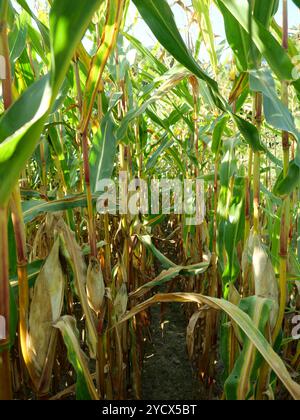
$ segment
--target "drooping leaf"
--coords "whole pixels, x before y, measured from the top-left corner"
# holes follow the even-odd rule
[[[227,379],[224,387],[227,400],[247,400],[255,398],[255,389],[254,384],[258,376],[259,370],[262,365],[263,359],[261,355],[251,340],[243,332],[242,335],[243,345],[243,349],[236,362],[233,370]],[[255,297],[251,297],[241,301],[239,308],[251,318],[254,327],[263,334],[264,334],[269,317],[271,303],[268,300]]]
[[[178,276],[195,276],[206,272],[209,267],[210,263],[206,262],[196,264],[188,266],[182,266],[176,265],[169,260],[160,253],[154,246],[151,241],[150,237],[146,236],[142,236],[144,237],[139,237],[141,241],[160,261],[167,270],[162,271],[160,275],[153,280],[145,284],[130,294],[130,298],[139,298],[149,291],[154,288],[162,285],[168,282]]]
[[[49,201],[39,200],[23,201],[23,208],[24,220],[26,224],[32,221],[37,217],[42,214],[47,213],[53,213],[65,210],[77,208],[82,208],[87,207],[87,200],[85,194],[77,194],[77,195],[64,198],[65,199]],[[93,195],[93,202],[97,201],[99,195]]]
[[[299,186],[300,180],[300,167],[298,163],[294,160],[290,162],[287,175],[288,176],[284,177],[283,171],[282,171],[275,184],[274,189],[274,194],[283,198],[288,196]]]
[[[176,86],[190,74],[187,71],[181,67],[177,67],[171,70],[158,79],[157,79],[156,83],[162,82],[161,86],[153,91],[150,97],[140,106],[135,109],[130,110],[127,114],[123,119],[121,124],[117,132],[117,139],[120,140],[124,138],[130,122],[142,115],[146,111],[149,106],[157,101],[163,97],[167,93]]]
[[[295,400],[300,400],[300,385],[295,382],[291,377],[284,363],[279,356],[273,349],[264,336],[257,328],[249,316],[235,305],[225,300],[204,296],[199,294],[187,293],[170,293],[168,294],[158,294],[144,302],[131,309],[121,321],[124,322],[130,319],[142,311],[157,303],[170,302],[176,302],[187,303],[194,302],[198,304],[204,304],[215,309],[223,311],[228,314],[233,321],[237,324],[246,336],[257,349],[288,390]]]
[[[249,37],[246,32],[241,26],[238,21],[228,10],[221,1],[218,0],[217,3],[221,11],[223,16],[227,40],[231,47],[234,53],[237,64],[239,70],[244,72],[248,70],[249,46]]]
[[[49,52],[50,48],[50,41],[49,30],[36,16],[32,11],[28,5],[26,0],[17,0],[17,1],[24,11],[25,10],[28,14],[34,21],[39,30],[43,40],[44,45],[47,49]]]
[[[269,70],[265,69],[250,71],[250,89],[256,92],[262,92],[264,97],[264,111],[267,122],[276,129],[289,132],[295,136],[298,142],[300,142],[300,132],[297,130],[293,116],[287,107],[278,97],[276,90],[275,82]]]
[[[68,351],[68,358],[74,369],[77,375],[76,382],[76,400],[99,400],[99,398],[88,367],[88,361],[85,354],[80,347],[79,336],[76,326],[76,320],[69,316],[64,316],[55,323],[54,327],[60,330],[61,333]]]
[[[251,146],[253,150],[262,151],[263,149],[260,143],[259,134],[257,128],[237,115],[233,114],[231,109],[219,92],[218,84],[205,73],[194,59],[186,46],[176,25],[172,11],[166,0],[161,0],[159,4],[154,0],[150,0],[146,2],[142,0],[133,0],[140,13],[158,40],[172,55],[175,59],[209,86],[210,94],[216,106],[224,112],[226,111],[233,118],[245,139]]]
[[[52,63],[51,82],[53,99],[57,96],[59,89],[62,84],[73,57],[74,53],[80,42],[87,28],[94,13],[100,6],[103,0],[92,0],[87,3],[79,2],[74,8],[74,2],[70,0],[61,1],[55,0],[51,8],[50,15],[50,36],[52,55]]]
[[[179,62],[201,79],[207,82],[208,84],[214,92],[218,91],[217,83],[204,72],[197,63],[187,48],[176,25],[173,13],[166,0],[161,0],[158,2],[155,0],[149,0],[146,2],[142,0],[133,0],[141,15],[152,31],[158,40],[176,59]]]

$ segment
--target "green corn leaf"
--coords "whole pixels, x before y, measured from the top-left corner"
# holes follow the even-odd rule
[[[275,186],[274,187],[274,194],[283,198],[284,198],[288,196],[299,186],[300,182],[300,167],[298,163],[294,160],[290,162],[287,175],[285,178],[282,171],[276,182]]]
[[[224,387],[227,400],[248,400],[254,397],[255,388],[253,384],[256,383],[259,371],[263,361],[263,358],[251,340],[242,332],[243,346],[242,351],[236,362],[233,370],[227,379]],[[272,304],[269,300],[258,298],[257,296],[248,298],[242,300],[239,306],[239,308],[249,316],[253,322],[253,325],[264,335],[269,318]]]
[[[294,76],[292,75],[294,67],[288,55],[281,45],[276,40],[273,36],[258,20],[253,17],[252,20],[252,39],[259,51],[266,59],[272,69],[280,80],[285,81],[283,80],[292,81]],[[249,12],[249,3],[246,1],[241,3],[239,0],[220,0],[233,17],[238,21],[245,31],[249,32],[249,24],[248,20]],[[294,85],[298,93],[300,93],[300,79],[293,82]]]
[[[117,131],[117,139],[121,140],[125,137],[129,124],[134,120],[143,114],[149,107],[160,99],[187,77],[189,73],[183,68],[179,66],[169,71],[155,81],[155,85],[152,87],[155,87],[157,83],[162,82],[159,88],[155,89],[151,88],[151,96],[140,106],[129,111],[123,119],[119,128]]]
[[[298,142],[300,142],[300,133],[297,129],[295,123],[294,118],[289,110],[278,97],[276,90],[275,82],[269,70],[265,69],[250,71],[250,89],[256,92],[262,92],[264,97],[264,111],[267,122],[276,129],[289,132],[295,136]]]
[[[2,181],[0,185],[0,201],[4,202],[8,201],[9,197],[26,162],[31,155],[39,139],[45,123],[47,119],[47,114],[50,108],[51,102],[51,90],[48,77],[44,77],[32,85],[28,89],[20,98],[3,116],[0,120],[0,176]]]
[[[17,0],[17,1],[24,11],[25,10],[28,14],[34,21],[39,30],[43,40],[44,45],[49,52],[50,50],[50,40],[49,29],[37,18],[28,5],[26,0]]]
[[[88,2],[78,2],[75,8],[73,0],[67,0],[61,1],[57,0],[53,2],[50,14],[50,35],[52,54],[52,65],[51,82],[53,99],[56,97],[63,82],[67,71],[69,67],[75,51],[79,44],[87,28],[94,13],[100,6],[103,0],[92,0]]]
[[[241,26],[238,21],[228,10],[221,1],[218,0],[217,3],[221,12],[223,16],[227,40],[234,53],[238,69],[244,72],[248,70],[249,37],[246,32]]]
[[[91,173],[91,183],[92,191],[96,193],[97,191],[97,182],[103,179],[110,179],[113,173],[116,155],[117,143],[115,135],[115,130],[116,126],[110,113],[121,97],[121,95],[117,94],[111,103],[110,107],[101,123],[101,127],[95,135],[93,140],[89,158]]]
[[[76,381],[76,400],[99,400],[99,398],[88,367],[88,361],[85,354],[80,348],[79,333],[76,326],[76,320],[69,316],[64,316],[53,326],[60,330],[68,352],[68,358],[70,362],[75,370],[77,376]]]
[[[173,56],[179,62],[201,79],[207,82],[214,92],[218,92],[218,86],[216,82],[206,74],[196,62],[186,46],[176,25],[173,13],[166,0],[150,0],[146,1],[140,0],[133,0],[134,4],[135,4],[144,20],[148,25],[158,40]]]
[[[95,136],[93,142],[93,147],[90,154],[91,178],[92,191],[97,192],[97,182],[103,179],[110,179],[113,173],[115,157],[116,157],[116,139],[114,133],[115,124],[113,122],[111,118],[107,118],[102,122],[101,127],[98,132]]]
[[[56,0],[53,4],[50,15],[50,35],[52,54],[52,64],[51,79],[48,75],[34,83],[13,105],[2,117],[0,121],[0,176],[3,181],[0,186],[0,202],[7,202],[13,189],[26,162],[32,154],[39,140],[47,119],[64,79],[75,51],[96,9],[100,4],[102,0],[90,0],[88,5],[81,3],[75,9],[73,2],[69,0],[63,1]]]
[[[10,55],[10,59],[13,64],[20,57],[24,50],[26,45],[26,40],[28,28],[28,21],[25,19],[24,14],[20,14],[22,15],[17,19],[16,26],[14,30],[10,35],[9,37]]]
[[[201,32],[203,37],[204,43],[208,51],[210,58],[211,64],[214,70],[214,73],[217,74],[218,70],[218,61],[217,54],[215,48],[215,38],[213,30],[212,23],[210,19],[210,12],[211,0],[193,0],[192,3],[197,16]]]
[[[268,28],[270,24],[271,18],[277,13],[279,5],[279,0],[271,0],[265,1],[255,0],[254,5],[253,14],[256,19],[266,28]]]
[[[158,40],[172,55],[175,59],[201,80],[206,82],[209,87],[210,93],[216,106],[224,112],[227,111],[236,123],[246,141],[249,143],[254,150],[263,151],[260,141],[258,131],[255,126],[238,116],[233,114],[230,108],[220,94],[218,84],[205,73],[197,63],[187,48],[176,25],[172,11],[166,0],[150,0],[146,2],[142,0],[133,0],[140,13]]]
[[[24,201],[22,205],[23,209],[23,214],[25,223],[28,223],[32,221],[40,215],[46,213],[53,213],[66,210],[78,208],[83,208],[87,207],[86,194],[76,194],[78,195],[68,196],[60,200],[47,201],[39,200]],[[95,204],[98,198],[100,194],[93,194],[93,201]]]
[[[263,2],[259,0],[254,0],[253,7],[253,16],[264,28],[268,30],[270,26],[271,20],[274,15],[277,12],[279,4],[279,0],[270,0],[266,2]],[[253,43],[251,43],[250,48],[251,48],[250,57],[250,64],[256,68],[258,67],[261,62],[261,54],[259,50],[253,46]],[[250,37],[252,37],[252,22],[251,20],[248,24],[249,29],[251,32],[249,32]],[[251,59],[253,61],[251,64]]]
[[[164,152],[165,151],[173,145],[174,141],[171,139],[170,139],[165,135],[164,134],[163,139],[156,151],[152,154],[147,163],[146,170],[149,171],[152,169],[154,169],[156,164],[160,157],[162,157]]]
[[[168,282],[178,276],[187,276],[198,275],[204,273],[209,267],[210,263],[200,263],[189,266],[179,266],[174,263],[167,258],[161,253],[157,249],[153,244],[150,236],[146,235],[142,236],[138,236],[139,239],[144,246],[159,260],[162,265],[166,270],[161,273],[157,278],[152,281],[147,283],[133,292],[130,296],[135,298],[139,298],[149,291],[155,287],[160,286]]]
[[[119,31],[122,22],[125,3],[124,0],[108,0],[106,22],[103,29],[102,40],[97,51],[92,59],[84,94],[81,128],[82,132],[86,132],[87,128],[98,91],[104,70],[111,53],[113,51],[116,44]],[[84,2],[81,7],[85,7]],[[100,0],[101,3],[104,0]]]
[[[158,276],[153,280],[145,284],[130,294],[130,297],[136,299],[141,298],[145,294],[150,291],[155,287],[159,287],[179,276],[196,276],[204,273],[208,270],[210,263],[199,263],[194,265],[186,266],[176,266],[164,271]]]
[[[217,155],[219,153],[221,146],[222,136],[224,132],[226,125],[228,121],[228,117],[226,116],[216,123],[213,133],[212,144],[212,152]]]
[[[122,34],[139,52],[153,64],[158,73],[162,75],[163,74],[167,72],[168,68],[161,62],[146,48],[145,48],[141,42],[131,35],[127,33],[122,32]]]
[[[163,267],[163,268],[167,269],[176,267],[176,264],[174,263],[162,254],[154,245],[150,236],[148,235],[140,235],[138,237],[142,244],[159,260]]]

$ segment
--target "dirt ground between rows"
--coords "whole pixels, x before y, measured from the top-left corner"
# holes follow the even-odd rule
[[[192,367],[188,357],[186,346],[186,323],[184,314],[181,305],[176,303],[166,305],[166,310],[164,314],[164,319],[163,330],[161,327],[160,306],[158,305],[152,308],[151,313],[152,320],[151,329],[152,342],[148,342],[146,348],[143,367],[142,382],[142,397],[146,400],[198,400],[202,399],[199,381],[195,377]]]

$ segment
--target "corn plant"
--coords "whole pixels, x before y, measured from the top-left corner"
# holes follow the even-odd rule
[[[152,306],[174,302],[184,305],[187,329],[187,352],[208,398],[214,393],[220,399],[235,400],[300,399],[300,346],[299,342],[300,268],[299,226],[300,142],[299,106],[300,88],[297,35],[289,31],[289,4],[300,8],[299,0],[201,0],[169,2],[165,0],[58,0],[40,1],[37,9],[25,0],[0,0],[0,73],[1,77],[0,162],[0,400],[19,398],[62,399],[70,396],[83,400],[142,399],[142,368]],[[180,7],[186,16],[190,32],[197,27],[197,40],[186,45],[173,13],[173,6]],[[135,37],[133,13],[134,9],[157,41],[150,49]],[[212,21],[212,6],[218,9],[224,22],[226,41],[218,43]],[[174,258],[169,259],[163,244],[172,245]],[[200,56],[203,46],[207,51],[207,61]],[[282,15],[282,26],[274,19]]]

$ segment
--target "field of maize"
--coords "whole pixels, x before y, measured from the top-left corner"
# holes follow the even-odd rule
[[[300,400],[300,0],[0,0],[0,396],[0,400],[150,400],[149,389],[160,386],[155,399],[244,400]],[[213,16],[217,13],[225,34],[219,36]],[[195,384],[193,395],[184,391],[186,382]]]

